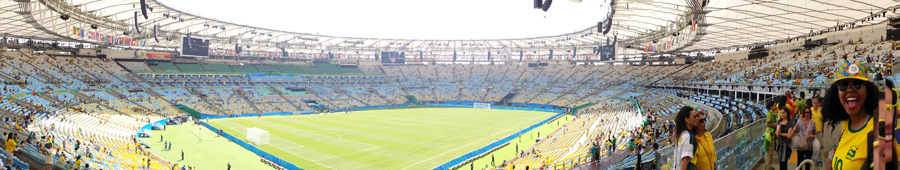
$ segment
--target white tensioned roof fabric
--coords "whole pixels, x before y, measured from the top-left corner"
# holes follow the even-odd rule
[[[698,29],[702,36],[691,43],[681,43],[683,47],[675,49],[686,51],[696,51],[741,46],[772,41],[806,35],[812,30],[817,32],[842,23],[855,22],[857,27],[884,21],[887,17],[877,17],[869,21],[861,22],[876,13],[885,10],[888,16],[896,16],[892,11],[900,2],[888,0],[865,1],[855,0],[766,0],[726,1],[712,0],[699,13],[689,8],[691,0],[619,0],[615,2],[612,30],[606,35],[597,32],[596,22],[577,25],[592,25],[581,30],[565,34],[503,39],[465,39],[455,40],[433,39],[398,39],[332,36],[262,28],[195,15],[174,9],[153,0],[146,1],[154,10],[148,12],[149,19],[139,18],[141,33],[137,33],[134,27],[134,11],[140,11],[140,0],[10,0],[0,2],[0,35],[14,37],[91,43],[103,45],[102,42],[93,41],[71,34],[72,26],[109,35],[136,39],[153,40],[152,29],[155,24],[160,27],[161,42],[149,41],[147,47],[178,47],[177,41],[166,41],[166,37],[179,37],[190,31],[193,35],[212,39],[213,47],[231,47],[239,40],[244,44],[252,46],[248,50],[277,51],[280,46],[291,52],[316,53],[326,50],[338,54],[372,54],[387,50],[410,51],[425,51],[432,54],[451,54],[455,51],[472,54],[501,53],[518,55],[519,50],[545,54],[549,49],[555,49],[554,53],[561,53],[576,46],[582,52],[605,43],[607,39],[617,35],[620,42],[631,41],[630,45],[639,47],[650,43],[646,35],[683,28],[691,19],[685,18],[686,14],[706,14]],[[641,52],[636,47],[617,52]],[[68,20],[59,19],[61,15],[70,16]],[[98,25],[98,29],[88,29],[91,25]],[[568,1],[558,1],[554,3],[573,3]]]

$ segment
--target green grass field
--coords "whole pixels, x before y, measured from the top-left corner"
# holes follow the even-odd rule
[[[410,109],[391,109],[355,111],[351,114],[338,113],[321,115],[222,119],[208,121],[212,125],[222,129],[238,138],[244,139],[247,128],[257,127],[269,131],[270,135],[269,144],[258,147],[285,160],[293,163],[302,168],[311,169],[431,169],[448,161],[498,140],[557,114],[549,112],[479,109],[465,108],[412,108]],[[526,147],[531,144],[520,144],[520,147]],[[549,133],[551,129],[541,134]]]
[[[149,144],[153,153],[169,161],[174,164],[187,165],[201,169],[223,169],[227,168],[227,164],[231,163],[233,169],[237,170],[242,169],[274,169],[269,166],[260,162],[258,156],[223,137],[219,137],[212,131],[202,126],[189,123],[187,124],[167,126],[165,131],[155,130],[152,138],[141,138],[145,143]],[[159,142],[161,134],[164,141],[173,142],[171,150],[163,150],[165,142]],[[182,149],[185,153],[185,159],[181,161],[181,153]]]

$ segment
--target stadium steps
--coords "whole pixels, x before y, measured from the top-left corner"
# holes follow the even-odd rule
[[[545,93],[551,89],[552,88],[542,88],[542,90],[536,95],[532,98],[525,100],[522,101],[526,103],[532,103],[530,102],[537,98],[538,98]],[[538,104],[542,104],[543,106],[543,103],[535,103]]]
[[[100,68],[106,72],[106,74],[115,75],[111,73],[114,73],[106,69],[107,68],[103,66],[96,63],[94,63],[95,65],[96,66]],[[120,76],[110,76],[113,77],[115,79],[117,79],[123,82],[128,82],[125,80],[123,80],[118,77]],[[132,79],[131,81],[133,81]]]
[[[482,101],[484,101],[485,97],[489,94],[490,94],[493,89],[494,88],[487,88],[485,92],[486,93],[481,94],[483,95],[478,98],[477,99],[477,100]]]
[[[345,91],[340,88],[330,88],[334,90],[334,93],[345,93]]]
[[[61,70],[60,74],[61,73],[80,81],[85,82],[85,84],[87,84],[86,82],[90,80],[94,80],[95,79],[87,77],[81,76],[81,77],[73,75],[71,70]],[[52,66],[57,68],[63,68],[54,62],[47,61],[45,57],[44,60],[45,58],[44,62],[46,62]],[[75,65],[77,65],[76,63]],[[82,69],[81,71],[83,71]],[[79,68],[80,70],[80,67]]]
[[[0,78],[1,78],[6,81],[9,82],[16,82],[16,80],[9,77],[3,74],[0,74]]]
[[[56,80],[58,79],[54,78],[48,74],[47,75],[47,71],[42,68],[31,63],[35,61],[30,61],[26,62],[23,62],[33,67],[39,71],[36,74],[45,80],[45,82],[51,80]],[[30,54],[25,53],[21,51],[18,52],[22,53],[22,57],[26,57],[31,60],[33,60],[38,57],[36,57]],[[46,60],[41,60],[44,62],[46,62]]]
[[[617,97],[618,97],[625,94],[630,93],[627,91],[622,91],[613,95],[610,96]]]
[[[39,71],[35,73],[34,73],[30,71],[21,70],[20,67],[12,67],[14,68],[19,71],[19,72],[24,73],[28,76],[29,76],[43,80],[45,82],[50,79],[47,79],[42,76],[44,74],[43,71]],[[32,67],[40,69],[39,67],[36,67],[28,62],[23,62],[21,63],[25,63],[29,65],[32,65]],[[6,63],[6,65],[10,65],[10,63]],[[25,57],[25,55],[23,52],[23,57]]]
[[[519,82],[522,83],[519,81],[524,75],[524,73],[519,73],[518,76],[516,76],[515,82]],[[520,85],[522,84],[518,84],[516,85]]]
[[[139,81],[142,82],[149,82],[141,76],[138,75],[132,72],[129,72],[129,74],[130,74]]]
[[[218,114],[223,115],[224,115],[223,110],[216,105],[210,102],[204,94],[195,88],[192,88],[188,90],[191,95],[193,95],[197,96],[210,107],[212,107],[212,109],[215,109]]]
[[[129,69],[120,63],[119,62],[115,62],[118,66],[127,72],[131,74],[131,77],[132,81],[137,81],[148,82],[140,76],[137,75],[133,73],[133,71]]]
[[[549,100],[549,102],[551,102],[552,104],[552,102],[560,99],[564,97],[568,94],[574,94],[576,88],[569,88],[569,90],[568,90],[562,94],[560,94],[557,96],[558,97],[552,100]],[[550,103],[547,103],[543,105],[549,104]]]
[[[302,108],[295,103],[291,102],[291,100],[289,100],[284,96],[282,92],[274,87],[268,87],[271,92],[275,93],[279,96],[280,96],[283,101],[285,101],[297,110],[302,110]]]
[[[126,115],[126,113],[123,113],[113,107],[109,106],[103,102],[98,102],[98,104],[108,109],[109,110],[113,111],[121,115]]]
[[[249,98],[245,96],[243,91],[239,89],[229,89],[231,90],[235,93],[233,94],[236,95],[240,97],[246,102],[247,102],[249,106],[250,106],[258,113],[262,113],[262,112]]]
[[[199,91],[194,88],[190,88],[188,91],[190,94],[198,96],[202,96],[203,95],[202,92]]]
[[[61,102],[60,101],[60,100],[56,98],[49,95],[39,95],[37,96],[52,103],[63,103]]]
[[[464,96],[463,92],[462,94],[463,90],[461,87],[456,87],[454,88],[458,88],[457,93],[458,91],[457,96],[455,100],[458,102],[460,102],[462,97]]]
[[[661,77],[670,77],[675,74],[676,74],[689,67],[692,66],[698,62],[696,62],[694,63],[688,64],[683,67],[682,67],[677,70],[667,74],[667,75]],[[663,79],[658,79],[648,83],[646,84],[652,84],[657,82]]]
[[[368,93],[373,94],[386,101],[388,101],[386,97],[376,92],[378,91],[376,90],[370,86],[366,86],[368,87],[364,87],[365,91],[366,89]]]
[[[387,71],[384,71],[383,67],[378,67],[382,74],[385,75],[389,75],[385,72]]]
[[[164,96],[152,90],[144,90],[144,92],[145,92],[152,96],[158,97],[164,99],[166,98],[162,97]],[[166,101],[168,101],[167,99]]]
[[[652,93],[644,93],[638,96],[635,96],[635,98],[642,98],[651,94]]]
[[[122,94],[115,91],[109,90],[111,91],[103,91],[105,92],[116,97],[120,99],[125,99],[126,97]]]
[[[135,101],[132,100],[126,97],[123,97],[122,99],[131,103],[132,104],[142,108],[142,110],[154,112],[158,115],[163,116],[165,115],[163,114],[158,112],[146,106],[140,104]],[[139,92],[133,92],[134,93],[141,93]],[[133,93],[131,92],[129,92],[129,93]]]
[[[11,97],[9,98],[5,98],[8,99],[14,103],[22,106],[28,109],[35,110],[39,110],[33,105],[31,105],[31,103],[20,100],[16,98]]]
[[[575,74],[575,72],[569,72],[565,73],[560,73],[562,74],[566,74],[568,75],[563,75],[566,77],[561,77],[556,79],[552,81],[552,84],[555,84],[563,80],[571,79]]]
[[[71,93],[75,95],[75,96],[85,100],[93,100],[93,98],[91,98],[91,97],[80,92],[75,91],[71,91],[73,92],[69,92]]]
[[[400,90],[402,90],[404,93],[405,94],[409,95],[410,94],[406,87],[402,87],[401,85]],[[411,94],[410,96],[412,96]]]
[[[76,67],[82,70],[83,70],[88,73],[88,75],[92,76],[92,79],[96,80],[99,79],[100,76],[98,76],[90,72],[87,72],[86,69],[85,69],[79,64],[74,64]]]
[[[356,100],[357,102],[365,104],[367,106],[373,106],[369,103],[365,102],[362,100],[361,100],[355,96],[347,94],[344,94],[348,96],[353,100]]]
[[[45,74],[38,74],[39,77],[45,80],[45,83],[47,83],[51,80],[60,80],[52,76]]]
[[[600,91],[595,90],[585,95],[582,95],[581,97],[571,101],[569,101],[571,102],[566,104],[567,106],[570,105],[577,105],[581,103],[586,103],[591,101],[587,101],[583,100],[594,95],[596,95],[600,93]]]
[[[440,94],[436,92],[434,88],[429,88],[432,92],[433,96],[434,94],[435,101],[438,101],[442,98],[438,95]],[[432,84],[434,84],[433,82]]]
[[[510,104],[510,101],[517,96],[517,93],[511,92],[509,93],[502,98],[501,99],[498,103],[503,104],[508,104],[506,105]]]

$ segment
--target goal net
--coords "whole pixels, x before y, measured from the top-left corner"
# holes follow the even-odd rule
[[[247,140],[251,142],[256,145],[265,145],[269,143],[269,132],[255,127],[253,128],[248,128],[247,131]]]
[[[488,103],[474,103],[474,108],[479,109],[490,109],[490,104]]]

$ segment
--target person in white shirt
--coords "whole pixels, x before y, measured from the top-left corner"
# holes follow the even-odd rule
[[[44,149],[45,153],[45,169],[50,170],[54,169],[53,168],[54,162],[54,155],[56,155],[57,151],[54,147],[51,146],[50,148],[46,148]]]
[[[696,142],[690,133],[697,124],[697,120],[695,119],[698,113],[690,106],[684,106],[677,114],[675,120],[675,127],[674,136],[676,139],[672,162],[673,161],[674,170],[686,170],[693,169],[694,165],[689,161],[694,158],[695,142]]]

